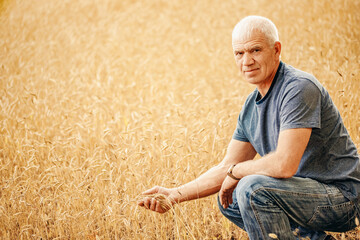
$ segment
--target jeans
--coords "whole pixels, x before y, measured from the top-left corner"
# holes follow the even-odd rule
[[[258,175],[250,175],[240,180],[233,193],[233,203],[225,210],[219,202],[219,208],[223,215],[248,233],[250,239],[258,240],[263,239],[318,239],[323,240],[326,236],[325,231],[340,232],[344,232],[355,228],[358,222],[359,212],[359,206],[357,202],[351,201],[344,197],[338,188],[329,184],[324,184],[312,179],[295,177],[284,179],[278,179],[266,176]]]

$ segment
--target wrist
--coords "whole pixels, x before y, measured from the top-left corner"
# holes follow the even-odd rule
[[[237,174],[233,172],[236,172],[235,168],[237,165],[235,164],[233,165],[231,165],[227,172],[227,176],[228,176],[233,179],[237,181],[241,180],[241,178],[236,175]]]
[[[176,187],[178,188],[173,188],[170,195],[169,196],[169,200],[171,201],[172,205],[174,205],[180,203],[184,201],[183,196],[180,190],[180,187]]]

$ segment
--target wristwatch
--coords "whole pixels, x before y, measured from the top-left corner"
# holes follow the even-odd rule
[[[234,176],[232,172],[234,168],[236,165],[232,165],[229,169],[227,173],[227,176],[231,177],[233,179],[238,181],[241,180],[241,179]]]

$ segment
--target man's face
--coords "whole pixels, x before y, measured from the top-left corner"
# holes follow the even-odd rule
[[[269,83],[271,83],[275,75],[278,66],[281,47],[280,43],[276,42],[274,46],[270,46],[269,42],[261,32],[253,32],[249,37],[245,37],[239,40],[236,39],[232,41],[236,64],[244,77],[249,83],[259,85]]]

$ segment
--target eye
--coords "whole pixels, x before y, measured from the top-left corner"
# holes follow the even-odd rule
[[[235,55],[238,56],[242,56],[243,54],[243,52],[240,52],[239,51],[235,52]]]

